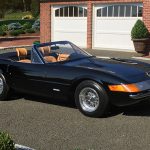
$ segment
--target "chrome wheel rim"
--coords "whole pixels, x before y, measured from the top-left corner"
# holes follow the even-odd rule
[[[0,77],[0,94],[2,94],[4,87],[3,81]]]
[[[94,112],[99,106],[99,96],[96,90],[92,88],[88,87],[83,89],[82,89],[80,93],[79,94],[79,101],[82,109],[87,112]]]

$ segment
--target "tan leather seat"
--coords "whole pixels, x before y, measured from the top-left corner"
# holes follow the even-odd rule
[[[46,56],[44,57],[45,61],[50,62],[57,62],[56,58],[52,56]]]
[[[39,49],[42,53],[44,57],[44,60],[48,62],[57,62],[57,60],[54,56],[50,56],[50,50],[51,50],[49,46],[45,46],[47,47],[40,47]]]
[[[39,50],[42,52],[43,56],[49,56],[50,54],[50,47],[48,46],[44,47],[40,47]]]
[[[27,59],[27,49],[25,48],[16,48],[17,55],[19,60],[18,62],[29,63],[31,63],[31,60]]]
[[[57,61],[64,61],[68,60],[68,59],[70,55],[68,54],[59,54],[58,59],[57,57]]]

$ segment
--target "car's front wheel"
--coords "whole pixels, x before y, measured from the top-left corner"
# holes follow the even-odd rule
[[[3,74],[0,74],[0,101],[6,100],[8,96],[9,91],[9,87],[7,83],[6,84],[6,80]]]
[[[86,80],[86,81],[81,82],[76,89],[75,94],[75,101],[78,108],[84,115],[92,117],[101,117],[107,112],[109,104],[109,99],[106,92],[103,87],[96,82],[90,80]]]

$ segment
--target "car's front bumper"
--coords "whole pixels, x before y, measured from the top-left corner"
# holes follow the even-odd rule
[[[135,100],[149,98],[150,96],[150,91],[148,91],[143,93],[133,94],[129,95],[130,98]]]
[[[147,91],[146,91],[138,93],[127,93],[115,92],[111,92],[109,95],[110,99],[112,104],[116,106],[125,106],[134,104],[144,100],[150,99],[150,90],[149,90]]]

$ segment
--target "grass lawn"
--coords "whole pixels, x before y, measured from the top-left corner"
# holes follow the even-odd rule
[[[22,17],[27,15],[31,15],[31,12],[15,12],[17,13],[13,13],[7,14],[5,15],[4,20],[15,20],[22,19]]]

